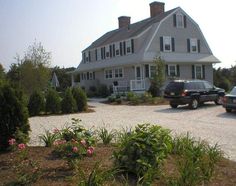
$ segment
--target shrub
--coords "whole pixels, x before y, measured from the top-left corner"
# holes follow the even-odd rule
[[[48,90],[46,97],[46,112],[49,112],[55,114],[55,113],[59,113],[61,108],[60,101],[61,103],[61,97],[60,99],[58,92],[53,89],[49,89],[51,90]]]
[[[34,91],[30,97],[28,105],[28,108],[30,116],[34,116],[39,115],[41,111],[43,111],[45,106],[45,102],[44,97],[42,93],[38,91]]]
[[[55,133],[51,133],[51,132],[47,130],[44,135],[40,135],[39,137],[41,141],[42,140],[44,143],[46,147],[50,147],[53,146],[54,142],[58,139],[58,137],[57,133],[53,132]]]
[[[0,150],[5,150],[9,146],[8,144],[8,140],[16,135],[20,133],[23,134],[21,139],[23,141],[27,141],[30,128],[28,121],[28,112],[23,100],[23,96],[19,91],[15,90],[7,84],[0,86]],[[22,141],[17,141],[20,142]]]
[[[64,98],[63,99],[61,103],[61,107],[62,113],[72,113],[76,111],[77,109],[76,101],[75,100],[72,94],[72,92],[70,88],[67,88],[65,92]]]
[[[172,141],[169,130],[164,129],[159,126],[154,126],[147,124],[138,125],[133,132],[131,132],[129,137],[126,136],[126,139],[121,141],[119,145],[118,151],[114,152],[115,164],[116,166],[125,172],[132,173],[138,177],[145,177],[145,173],[156,172],[152,170],[158,170],[160,165],[172,148]]]
[[[76,101],[77,105],[77,108],[79,112],[81,112],[87,110],[87,97],[84,91],[80,88],[73,88],[72,91],[73,96]]]
[[[114,130],[110,131],[110,132],[104,127],[100,128],[98,131],[98,135],[102,141],[104,145],[105,144],[106,145],[110,143],[115,136],[116,135],[116,131]]]
[[[131,101],[131,100],[135,95],[135,93],[133,92],[128,92],[127,95],[127,101]]]
[[[110,92],[106,85],[99,85],[97,90],[97,94],[99,97],[103,97],[104,98],[109,96],[110,94]]]

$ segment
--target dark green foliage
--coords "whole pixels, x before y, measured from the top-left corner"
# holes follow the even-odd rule
[[[58,93],[54,90],[53,89],[49,89],[46,96],[46,112],[49,112],[55,114],[55,113],[59,113],[61,108],[61,98],[60,98]]]
[[[87,97],[85,92],[80,88],[73,88],[72,91],[73,96],[76,101],[77,106],[77,110],[80,112],[87,110]]]
[[[0,80],[6,79],[5,78],[5,74],[6,76],[5,71],[1,63],[0,64]]]
[[[72,94],[72,92],[70,88],[67,88],[65,92],[64,98],[63,99],[61,103],[61,107],[62,113],[72,113],[76,111],[77,109],[77,105],[75,100]]]
[[[99,85],[97,89],[97,94],[99,97],[103,97],[104,98],[110,95],[110,92],[106,85]]]
[[[0,86],[0,150],[5,150],[8,146],[8,140],[13,137],[17,136],[19,140],[20,139],[19,143],[27,141],[28,135],[30,128],[28,121],[28,114],[27,109],[24,103],[22,94],[15,90],[7,84]]]
[[[32,95],[30,97],[28,107],[29,112],[30,116],[35,116],[40,114],[40,112],[44,110],[45,105],[45,101],[44,97],[42,93],[38,91],[34,91]]]
[[[159,169],[162,162],[166,157],[168,153],[172,151],[172,139],[170,135],[170,131],[162,128],[159,126],[154,126],[147,124],[142,125],[138,125],[135,130],[129,133],[128,138],[125,134],[125,140],[121,139],[118,150],[114,154],[115,161],[115,165],[125,172],[132,173],[138,177],[143,177],[148,172],[155,172]]]

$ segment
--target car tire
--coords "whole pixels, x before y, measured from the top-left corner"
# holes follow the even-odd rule
[[[226,112],[230,113],[232,110],[233,109],[226,108]]]
[[[170,106],[173,108],[177,108],[179,106],[176,104],[170,103]]]
[[[199,105],[199,103],[197,99],[195,98],[193,98],[190,103],[189,106],[190,109],[197,109]]]
[[[218,96],[216,100],[214,101],[216,105],[222,105],[223,101],[223,96]]]

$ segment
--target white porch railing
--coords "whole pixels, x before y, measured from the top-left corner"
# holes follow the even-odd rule
[[[129,90],[128,81],[116,81],[116,83],[113,83],[113,91],[115,94],[118,93],[123,92],[127,92]]]
[[[130,80],[130,90],[133,91],[141,91],[145,90],[146,86],[145,88],[145,80],[143,79],[141,80]]]

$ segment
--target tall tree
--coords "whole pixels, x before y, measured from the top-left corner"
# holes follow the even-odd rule
[[[1,63],[0,64],[0,79],[4,79],[5,77],[5,71]]]

